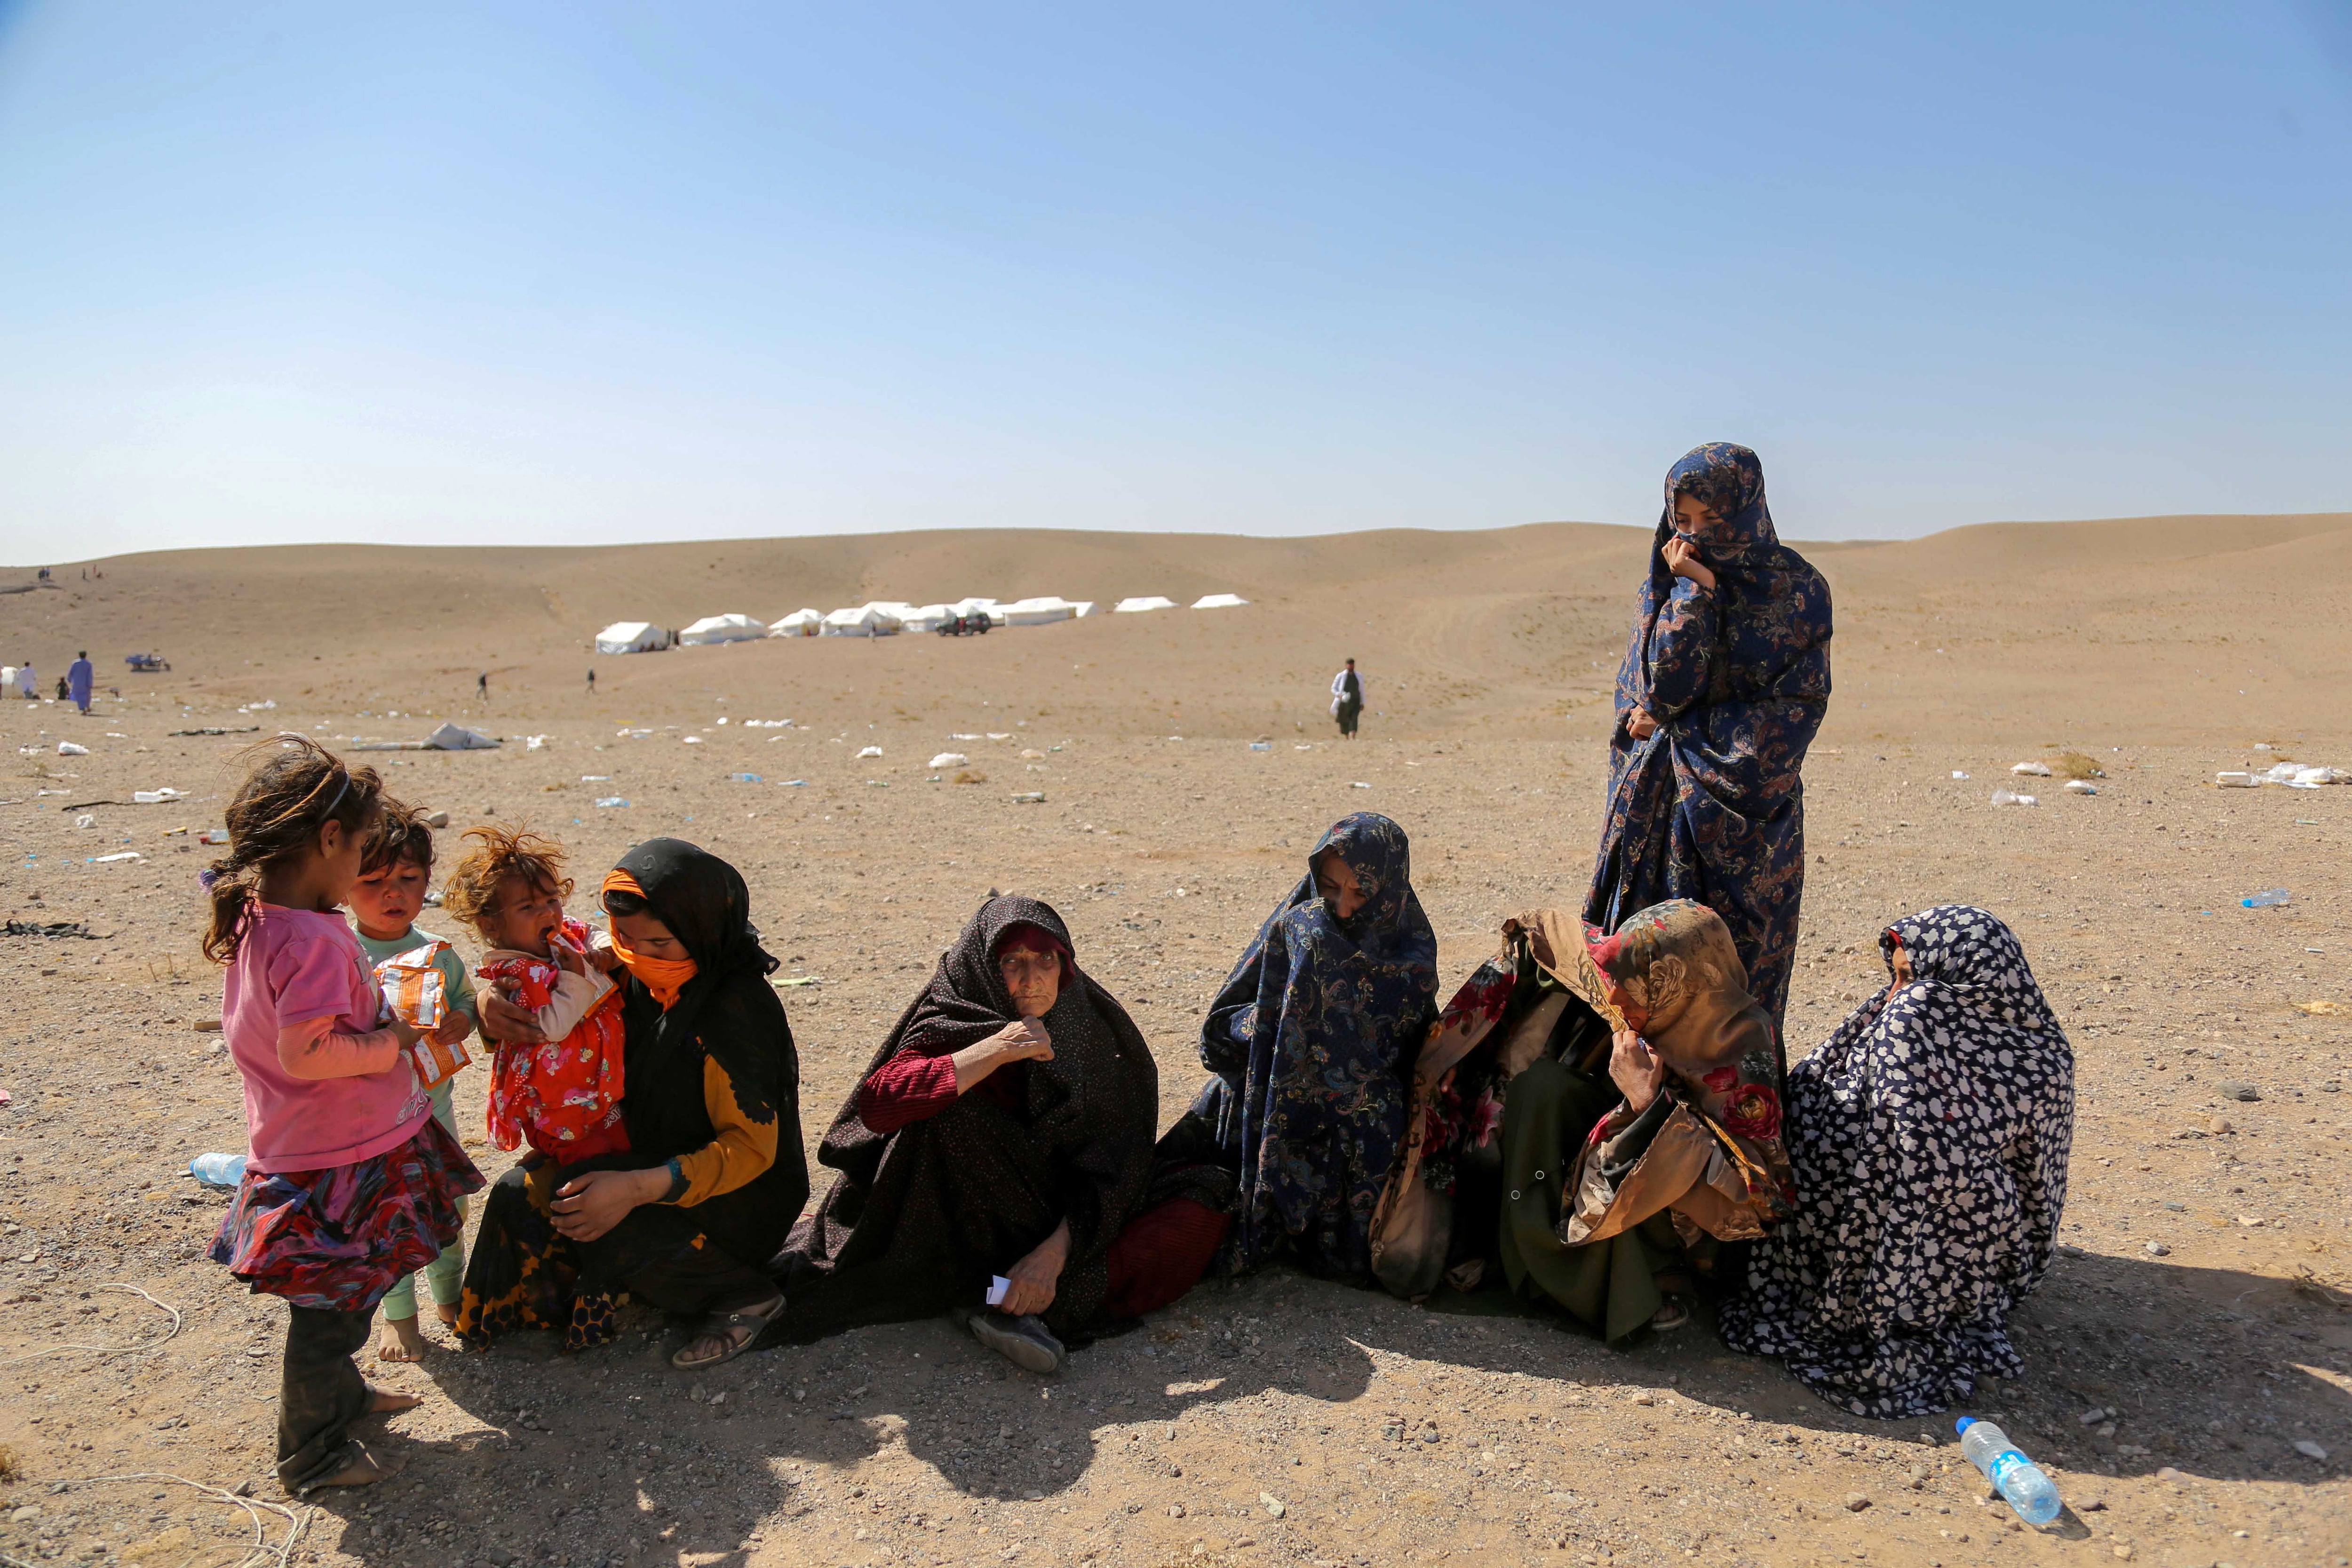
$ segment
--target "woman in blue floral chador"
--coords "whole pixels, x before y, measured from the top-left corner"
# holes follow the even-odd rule
[[[1239,1176],[1239,1205],[1225,1262],[1240,1269],[1285,1255],[1317,1274],[1370,1281],[1370,1225],[1402,1134],[1407,1112],[1406,1075],[1434,1013],[1436,942],[1410,884],[1410,849],[1404,830],[1386,816],[1357,813],[1334,825],[1310,851],[1308,873],[1271,914],[1213,1002],[1202,1030],[1202,1062],[1213,1075],[1185,1120],[1163,1140],[1211,1144]]]
[[[1650,564],[1618,682],[1607,816],[1583,919],[1604,932],[1635,911],[1676,898],[1712,907],[1729,928],[1754,995],[1780,1030],[1798,928],[1803,869],[1801,764],[1830,697],[1831,600],[1821,574],[1777,539],[1757,455],[1739,445],[1713,443],[1696,448],[1671,468]]]

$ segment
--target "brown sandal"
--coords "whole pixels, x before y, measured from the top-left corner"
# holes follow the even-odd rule
[[[725,1363],[748,1351],[784,1308],[784,1299],[781,1294],[767,1308],[710,1314],[692,1339],[670,1357],[672,1366],[681,1370],[704,1370]],[[717,1353],[695,1358],[690,1352],[706,1341],[718,1341],[720,1347]]]

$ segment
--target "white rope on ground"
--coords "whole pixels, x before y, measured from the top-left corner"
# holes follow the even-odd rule
[[[298,1509],[289,1505],[241,1496],[228,1489],[173,1474],[144,1472],[122,1475],[91,1477],[69,1481],[70,1486],[144,1483],[168,1481],[192,1488],[216,1501],[242,1509],[255,1530],[254,1543],[236,1568],[285,1568],[294,1548],[317,1511],[315,1505]],[[273,1548],[268,1540],[269,1515],[282,1519],[289,1526],[285,1538]]]
[[[126,1345],[110,1345],[74,1342],[54,1346],[0,1361],[0,1365],[11,1365],[58,1353],[89,1352],[104,1355],[142,1352],[157,1349],[177,1337],[183,1326],[184,1319],[181,1310],[161,1300],[141,1288],[124,1283],[110,1282],[95,1287],[99,1289],[121,1291],[141,1296],[171,1316],[170,1327],[161,1335],[151,1340]]]

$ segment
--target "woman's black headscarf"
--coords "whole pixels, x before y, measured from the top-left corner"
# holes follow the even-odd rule
[[[632,847],[616,865],[642,888],[649,913],[669,929],[697,964],[697,973],[667,1011],[634,980],[625,986],[625,1118],[634,1156],[647,1166],[704,1147],[717,1136],[703,1099],[705,1058],[725,1070],[743,1113],[757,1124],[779,1121],[774,1163],[749,1184],[706,1200],[688,1212],[709,1238],[741,1261],[762,1265],[774,1255],[808,1196],[808,1176],[798,1121],[798,1060],[785,1010],[766,978],[777,966],[750,921],[748,886],[734,866],[694,844],[658,837]]]
[[[815,1212],[793,1232],[782,1269],[794,1336],[811,1336],[858,1322],[901,1321],[978,1302],[989,1272],[1002,1272],[1066,1219],[1071,1248],[1046,1321],[1061,1334],[1081,1331],[1099,1315],[1108,1281],[1106,1258],[1118,1233],[1140,1208],[1151,1176],[1158,1098],[1156,1062],[1122,1005],[1072,962],[1055,1004],[1042,1020],[1053,1042],[1054,1059],[1019,1064],[1021,1105],[1010,1112],[974,1093],[931,1117],[884,1135],[866,1127],[853,1089],[820,1145],[818,1160],[842,1173]],[[984,1040],[1021,1016],[997,969],[996,947],[1014,926],[1034,925],[1073,952],[1066,923],[1049,905],[1024,896],[992,897],[973,916],[860,1076],[859,1087],[905,1049],[941,1057]]]

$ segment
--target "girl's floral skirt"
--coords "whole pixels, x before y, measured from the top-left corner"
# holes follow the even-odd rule
[[[372,1310],[399,1279],[428,1264],[464,1233],[460,1199],[482,1188],[486,1182],[457,1141],[430,1116],[410,1141],[369,1160],[319,1171],[268,1173],[247,1171],[215,1237],[209,1256],[257,1292],[282,1296],[294,1305],[342,1312]]]

